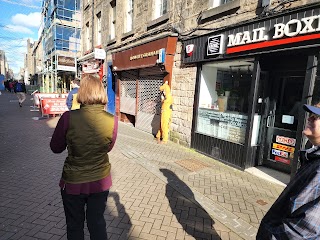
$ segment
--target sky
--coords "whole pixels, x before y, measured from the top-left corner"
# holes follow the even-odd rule
[[[32,43],[38,39],[38,33],[39,27],[41,20],[41,12],[42,0],[0,0],[0,50],[4,50],[6,55],[9,66],[13,71],[16,76],[19,72],[20,68],[24,66],[24,59],[27,49],[27,39],[30,39]]]

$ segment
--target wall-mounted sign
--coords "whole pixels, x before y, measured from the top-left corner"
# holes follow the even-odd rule
[[[207,55],[209,56],[213,55],[222,54],[223,52],[224,35],[220,34],[222,35],[218,35],[212,36],[208,38],[207,47]]]
[[[268,27],[264,27],[256,28],[250,31],[244,31],[233,34],[228,35],[227,54],[262,48],[276,46],[286,44],[299,42],[316,39],[320,38],[320,35],[315,33],[320,32],[320,14],[315,16],[311,16],[298,19],[292,19],[287,22],[281,23],[276,23]]]
[[[189,57],[192,56],[194,49],[194,44],[189,44],[188,46],[187,44],[185,51],[186,49],[186,53]]]
[[[104,60],[106,57],[106,53],[104,49],[95,48],[94,51],[94,57],[95,59],[99,59]]]
[[[159,50],[157,62],[159,64],[160,63],[164,63],[165,61],[165,54],[166,56],[165,48],[163,48]]]
[[[166,37],[149,42],[143,43],[140,45],[133,47],[128,47],[124,50],[112,53],[112,60],[113,66],[115,71],[120,71],[132,69],[138,69],[150,67],[155,67],[160,60],[164,53],[166,57],[161,59],[165,60],[164,64],[168,67],[167,62],[169,59],[173,59],[176,51],[177,36],[169,36],[171,37]],[[171,60],[168,62],[171,66],[172,64]],[[162,53],[160,57],[159,53]]]
[[[70,71],[76,71],[76,69],[75,58],[71,57],[62,56],[58,56],[58,61],[57,70]]]
[[[152,51],[139,54],[135,55],[130,57],[130,61],[144,58],[155,56],[159,54],[159,50],[154,50],[156,51]]]
[[[92,61],[84,62],[82,65],[82,69],[83,73],[98,73],[100,69],[102,62],[99,60],[95,60],[97,61]]]

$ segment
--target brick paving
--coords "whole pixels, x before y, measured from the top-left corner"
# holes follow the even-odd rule
[[[171,143],[164,145],[158,145],[152,136],[120,122],[117,142],[110,155],[112,166],[113,185],[110,191],[105,214],[109,239],[254,239],[260,220],[283,189],[283,187],[227,166],[187,148]],[[58,118],[36,120],[32,117],[40,117],[40,112],[30,112],[31,100],[29,95],[24,106],[20,108],[14,94],[4,93],[0,96],[0,135],[1,139],[0,152],[0,240],[23,239],[66,239],[66,229],[63,209],[58,184],[66,152],[59,155],[51,153],[49,146],[50,138]],[[85,239],[90,239],[87,230]]]

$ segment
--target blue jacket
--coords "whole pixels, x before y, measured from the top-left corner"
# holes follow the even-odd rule
[[[66,104],[69,110],[71,110],[72,106],[73,96],[74,94],[78,93],[79,88],[77,87],[75,88],[74,88],[69,92],[66,102]]]

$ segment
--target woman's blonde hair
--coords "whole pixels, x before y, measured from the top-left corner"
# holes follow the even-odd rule
[[[85,105],[101,104],[104,105],[107,103],[107,99],[106,92],[100,79],[94,76],[90,75],[86,75],[81,79],[80,83],[80,87],[78,91],[77,98],[77,100],[80,104]]]

